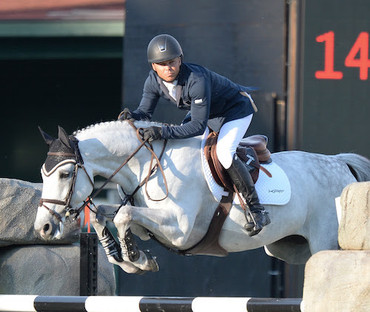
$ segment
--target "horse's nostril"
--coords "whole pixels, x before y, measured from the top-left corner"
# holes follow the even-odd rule
[[[43,228],[43,232],[46,233],[48,232],[50,228],[50,224],[48,223],[46,224],[45,224]]]

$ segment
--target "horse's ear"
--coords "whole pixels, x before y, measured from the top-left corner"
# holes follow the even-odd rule
[[[51,143],[56,139],[54,138],[43,131],[39,125],[38,128],[43,138],[47,145],[51,145]]]
[[[70,144],[69,138],[67,133],[66,132],[62,127],[58,126],[58,137],[63,144],[68,147],[71,147]]]

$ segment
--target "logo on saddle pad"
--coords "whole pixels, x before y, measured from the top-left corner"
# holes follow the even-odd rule
[[[251,172],[252,177],[255,182],[255,185],[261,204],[280,205],[284,205],[289,202],[291,195],[291,187],[288,178],[282,168],[273,161],[270,157],[270,153],[266,146],[266,142],[260,142],[265,138],[262,136],[253,136],[242,140],[237,151],[239,158],[246,162],[250,167],[260,168],[261,172],[257,169]],[[211,149],[209,145],[214,144],[207,140],[209,134],[208,130],[203,134],[201,152],[202,164],[204,175],[210,190],[217,201],[221,201],[222,196],[228,195],[226,191],[232,189],[230,180],[221,165],[215,165],[208,159],[211,157],[215,158],[215,152],[215,148]],[[236,195],[234,202],[236,204],[240,204]],[[246,148],[251,145],[255,148],[254,149]],[[218,137],[213,137],[215,142]]]

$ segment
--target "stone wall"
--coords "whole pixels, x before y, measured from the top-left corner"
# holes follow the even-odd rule
[[[33,183],[20,180],[0,178],[0,247],[12,245],[39,244],[45,244],[47,243],[35,235],[33,225],[36,217],[37,209],[41,195],[42,184],[38,183]],[[70,244],[78,241],[79,237],[74,230],[72,232],[68,223],[66,223],[63,238],[57,242],[60,244]]]
[[[41,194],[42,185],[14,179],[0,179],[0,293],[7,294],[63,295],[80,295],[79,271],[80,265],[80,250],[78,241],[79,237],[73,229],[69,228],[67,223],[65,227],[65,236],[58,241],[58,245],[52,245],[38,238],[34,233],[33,227]],[[107,260],[103,249],[99,244],[98,255],[98,295],[115,295],[115,279],[112,265]]]
[[[343,190],[340,201],[341,209],[341,218],[338,233],[338,238],[339,244],[342,250],[336,251],[322,251],[312,256],[306,264],[302,308],[304,312],[336,312],[340,311],[351,312],[366,312],[370,311],[370,182],[361,182],[349,185]]]
[[[0,293],[7,294],[27,294],[57,296],[76,296],[80,295],[80,249],[78,244],[73,245],[42,245],[10,246],[0,249]],[[112,265],[107,260],[103,248],[99,245],[98,258],[98,295],[115,295],[115,282]]]

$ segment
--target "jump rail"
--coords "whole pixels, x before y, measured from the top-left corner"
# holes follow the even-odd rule
[[[178,312],[204,312],[206,311],[219,312],[301,312],[301,307],[302,299],[296,298],[260,298],[238,297],[152,297],[130,296],[47,296],[25,295],[0,295],[0,311],[8,311],[29,312],[40,311],[44,312],[55,311],[82,312]]]

